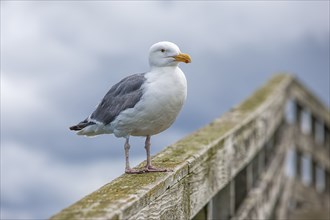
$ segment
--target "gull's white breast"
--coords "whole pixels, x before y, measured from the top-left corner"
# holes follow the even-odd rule
[[[158,68],[146,74],[145,76],[147,80],[143,86],[143,91],[144,93],[139,102],[133,108],[127,109],[120,113],[113,122],[110,123],[109,128],[117,137],[128,136],[126,135],[140,136],[153,135],[161,132],[168,128],[174,122],[186,99],[187,93],[187,83],[184,75],[180,68],[176,67],[164,67],[162,68]]]

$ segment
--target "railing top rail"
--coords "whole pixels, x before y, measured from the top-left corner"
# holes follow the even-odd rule
[[[293,76],[285,74],[275,75],[270,81],[242,103],[208,125],[198,130],[163,150],[152,159],[155,166],[161,165],[173,169],[173,172],[163,173],[149,173],[141,175],[128,175],[124,174],[111,182],[55,215],[50,219],[95,219],[100,218],[115,219],[128,218],[134,215],[136,211],[145,207],[167,190],[176,184],[180,184],[185,177],[191,172],[192,166],[197,163],[196,159],[209,151],[212,146],[222,144],[227,136],[236,133],[243,127],[248,124],[267,107],[272,104],[272,100],[278,96],[284,96],[290,85],[294,83],[300,85]],[[309,99],[320,108],[323,109],[323,115],[330,111],[315,98],[309,94]]]

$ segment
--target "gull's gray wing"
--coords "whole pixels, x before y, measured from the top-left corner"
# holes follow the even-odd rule
[[[90,119],[95,120],[101,122],[106,125],[110,123],[123,111],[129,108],[133,108],[138,102],[143,95],[142,86],[146,80],[145,73],[140,74],[135,74],[127,77],[123,79],[118,83],[113,86],[107,93],[104,97],[101,102],[97,107],[95,111],[91,114]]]

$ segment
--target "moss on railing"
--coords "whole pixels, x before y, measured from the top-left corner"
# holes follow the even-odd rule
[[[258,90],[254,93],[240,105],[239,106],[238,110],[245,113],[247,112],[247,113],[252,111],[259,107],[261,103],[263,103],[267,98],[272,91],[278,86],[281,81],[288,77],[288,75],[282,74],[278,74],[280,75],[275,75],[267,84]]]
[[[194,159],[203,153],[207,149],[209,145],[215,142],[218,146],[224,144],[222,137],[230,132],[237,127],[242,126],[241,122],[259,108],[274,92],[278,88],[284,83],[293,79],[290,75],[281,74],[274,77],[264,86],[256,92],[244,102],[225,115],[174,144],[166,148],[153,158],[154,165],[166,167],[173,169],[173,172],[161,173],[149,173],[138,175],[130,175],[124,174],[111,182],[55,215],[51,219],[67,220],[80,219],[95,219],[99,218],[112,219],[118,219],[132,216],[137,211],[150,204],[150,202],[163,193],[169,188],[176,184],[189,174],[189,165],[194,162]],[[139,166],[143,166],[143,162]]]

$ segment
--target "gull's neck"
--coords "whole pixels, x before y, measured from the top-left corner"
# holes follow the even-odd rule
[[[156,72],[161,73],[170,72],[174,72],[178,69],[178,65],[170,65],[168,66],[160,66],[162,67],[156,66],[151,66],[150,68],[150,72]]]
[[[151,67],[150,71],[147,74],[147,78],[148,78],[152,81],[156,80],[170,77],[171,78],[175,77],[174,78],[178,75],[177,73],[178,71],[181,72],[179,67],[177,66],[179,65],[174,65],[176,66],[171,66],[155,67]]]

